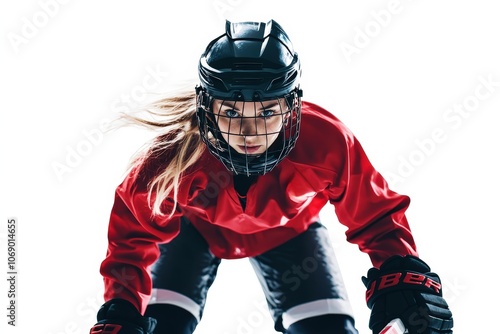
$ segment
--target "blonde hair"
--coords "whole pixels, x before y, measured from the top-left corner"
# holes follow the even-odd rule
[[[129,166],[129,170],[142,169],[149,160],[159,156],[168,150],[174,153],[169,161],[156,172],[148,183],[148,201],[153,215],[166,215],[161,209],[161,204],[172,194],[173,205],[172,210],[167,214],[170,218],[176,210],[180,180],[183,173],[198,160],[206,147],[200,136],[196,114],[196,99],[195,86],[193,85],[188,88],[180,88],[149,104],[135,113],[124,113],[120,115],[121,125],[138,125],[159,132],[159,135],[145,145],[133,158]],[[150,201],[154,193],[154,202]]]

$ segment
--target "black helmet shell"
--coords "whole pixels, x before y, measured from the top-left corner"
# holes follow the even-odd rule
[[[199,66],[199,74],[202,88],[211,96],[218,99],[226,99],[250,101],[271,99],[288,94],[297,87],[300,76],[300,64],[298,56],[294,51],[288,36],[277,22],[272,20],[266,23],[256,22],[242,22],[232,23],[226,20],[226,33],[213,40],[207,47],[200,59]]]

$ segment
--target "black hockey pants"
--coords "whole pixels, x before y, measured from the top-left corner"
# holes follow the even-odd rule
[[[249,259],[262,287],[277,331],[289,334],[357,334],[350,306],[326,228],[319,223],[315,223],[304,233],[269,251]],[[158,322],[155,334],[192,334],[202,316],[208,290],[214,281],[221,260],[211,253],[205,240],[187,220],[183,219],[179,235],[169,243],[160,245],[161,255],[151,270],[153,281],[153,294],[145,315],[155,317]]]

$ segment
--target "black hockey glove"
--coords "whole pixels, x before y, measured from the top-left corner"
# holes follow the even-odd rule
[[[368,272],[367,277],[362,277],[363,282],[367,289],[366,296],[367,305],[371,310],[369,325],[374,334],[378,334],[388,322],[396,318],[401,319],[410,334],[451,334],[453,325],[452,314],[442,296],[442,288],[440,279],[437,274],[430,272],[430,268],[425,262],[414,256],[408,255],[406,256],[394,256],[385,261],[379,269],[371,268]]]
[[[122,299],[112,299],[101,306],[97,314],[97,323],[90,329],[90,334],[152,334],[156,324],[156,319],[142,316],[130,302]]]

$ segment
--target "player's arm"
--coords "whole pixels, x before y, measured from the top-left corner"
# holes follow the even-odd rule
[[[418,256],[417,248],[405,214],[410,204],[410,198],[405,195],[399,194],[391,190],[382,175],[374,168],[357,139],[345,128],[343,134],[333,136],[339,151],[337,160],[333,162],[337,175],[329,189],[331,202],[335,207],[335,211],[340,222],[347,227],[346,236],[348,241],[357,245],[361,251],[368,254],[374,266],[379,266],[392,255],[411,255]]]
[[[151,294],[151,279],[148,269],[160,255],[157,244],[167,242],[176,236],[179,230],[179,214],[160,222],[153,220],[147,202],[147,193],[139,193],[129,190],[135,187],[128,187],[126,182],[117,189],[108,227],[108,247],[106,256],[100,267],[100,271],[104,279],[105,290],[104,295],[105,302],[97,314],[97,322],[91,330],[90,334],[151,334],[155,323],[154,319],[143,317],[144,312]]]
[[[367,303],[371,310],[370,328],[377,334],[392,320],[398,318],[402,321],[410,333],[434,334],[441,333],[452,333],[453,322],[451,313],[442,295],[442,288],[439,276],[431,272],[429,266],[419,258],[416,246],[405,213],[410,203],[409,197],[398,194],[389,189],[387,182],[373,167],[355,137],[346,131],[344,166],[336,183],[337,187],[332,190],[331,202],[335,205],[339,221],[347,226],[347,240],[358,245],[361,250],[369,254],[373,267],[362,280],[367,288]]]

